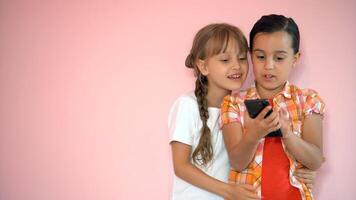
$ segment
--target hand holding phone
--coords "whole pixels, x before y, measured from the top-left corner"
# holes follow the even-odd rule
[[[244,102],[246,106],[249,116],[254,119],[255,118],[257,117],[262,110],[266,107],[270,105],[268,100],[266,99],[252,99],[250,100],[245,100]],[[277,130],[272,132],[271,132],[267,135],[264,137],[282,137],[282,133],[280,129]],[[272,108],[270,111],[268,111],[264,118],[266,118],[273,112]]]

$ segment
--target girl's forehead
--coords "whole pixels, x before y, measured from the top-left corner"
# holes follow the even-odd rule
[[[290,35],[287,32],[283,31],[277,31],[279,32],[267,33],[263,32],[256,34],[256,35],[253,40],[253,50],[259,49],[260,50],[272,50],[284,49],[284,50],[288,49],[292,50],[292,39]]]
[[[236,54],[245,53],[248,51],[241,52],[243,51],[241,47],[240,49],[238,42],[235,40],[230,40],[224,52],[223,50],[221,53],[229,53]]]
[[[242,47],[240,47],[239,43],[235,38],[231,37],[228,39],[218,41],[216,40],[212,40],[209,45],[209,42],[208,41],[207,47],[207,51],[209,55],[215,55],[223,53],[233,53],[238,54],[243,53],[247,53],[247,49],[245,49]]]

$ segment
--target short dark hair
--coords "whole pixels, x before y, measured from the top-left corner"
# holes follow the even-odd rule
[[[294,51],[294,53],[299,53],[300,36],[298,27],[294,20],[292,18],[288,18],[282,15],[270,14],[272,15],[266,15],[261,17],[254,25],[250,33],[249,41],[250,43],[250,51],[254,50],[253,49],[253,42],[256,35],[257,34],[262,32],[265,33],[272,33],[280,31],[284,31],[288,33],[291,37],[292,41],[292,47]]]

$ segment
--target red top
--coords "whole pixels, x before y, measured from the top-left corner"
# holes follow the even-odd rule
[[[262,192],[262,196],[264,200],[301,200],[301,195],[299,189],[295,187],[290,184],[289,173],[290,165],[289,160],[283,149],[281,138],[277,137],[266,137],[264,144],[263,156],[262,175],[262,181],[261,186]]]

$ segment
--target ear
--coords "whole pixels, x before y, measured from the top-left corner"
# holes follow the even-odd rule
[[[208,69],[206,65],[206,61],[204,60],[198,59],[197,62],[197,66],[202,75],[207,76],[209,73]]]
[[[298,53],[294,54],[293,65],[293,69],[295,67],[300,58],[301,54],[299,51]]]

